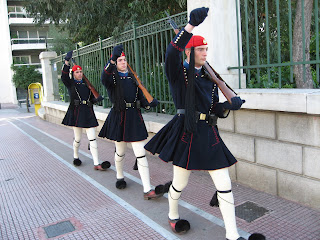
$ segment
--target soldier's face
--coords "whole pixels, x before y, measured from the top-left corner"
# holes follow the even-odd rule
[[[81,78],[82,80],[83,74],[82,70],[77,70],[72,74],[74,75],[74,79],[79,80],[80,82]]]
[[[117,64],[116,67],[117,65],[117,70],[121,72],[123,72],[127,71],[127,61],[125,56],[122,56],[118,58],[117,60]]]
[[[195,67],[200,67],[204,65],[206,60],[207,56],[208,47],[205,45],[201,46],[195,47],[194,51],[195,53]]]

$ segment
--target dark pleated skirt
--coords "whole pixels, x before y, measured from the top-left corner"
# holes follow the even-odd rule
[[[124,111],[120,112],[116,111],[112,108],[99,134],[99,137],[107,138],[107,139],[120,142],[123,141],[128,142],[132,142],[141,141],[147,139],[148,135],[145,124],[143,118],[139,109],[135,108],[130,108]]]
[[[80,106],[72,107],[70,105],[65,116],[62,122],[62,124],[69,126],[73,126],[77,127],[86,128],[96,127],[99,125],[98,124],[93,108],[86,105],[78,105]]]
[[[174,165],[190,170],[214,170],[229,167],[237,162],[235,158],[228,149],[220,137],[217,127],[208,125],[205,121],[199,120],[197,124],[197,132],[192,134],[186,134],[184,131],[184,115],[175,115],[173,119],[167,124],[146,144],[145,149],[154,154],[159,154],[159,158],[166,162],[172,161]]]

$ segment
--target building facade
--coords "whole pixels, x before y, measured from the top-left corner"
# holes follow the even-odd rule
[[[39,58],[39,54],[47,49],[47,45],[49,24],[45,24],[42,26],[36,26],[35,20],[28,15],[23,7],[25,3],[24,1],[0,0],[1,3],[0,8],[0,31],[2,35],[0,39],[0,51],[4,53],[3,57],[0,61],[0,69],[3,75],[0,81],[1,86],[0,91],[0,103],[17,103],[17,99],[25,99],[26,92],[16,88],[13,84],[12,79],[13,73],[11,69],[11,64],[20,65],[36,65],[41,71],[41,66]]]

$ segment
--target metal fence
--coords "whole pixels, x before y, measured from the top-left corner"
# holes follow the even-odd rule
[[[241,17],[241,31],[238,31],[238,35],[239,53],[242,46],[243,58],[243,65],[229,67],[229,69],[242,69],[246,75],[247,88],[294,88],[296,77],[293,70],[295,65],[302,66],[301,71],[303,71],[303,81],[306,81],[306,70],[311,72],[313,82],[315,87],[319,87],[319,65],[320,61],[319,56],[319,0],[313,0],[313,10],[311,18],[311,35],[310,50],[308,51],[306,47],[307,40],[302,42],[302,49],[303,55],[301,61],[294,62],[293,57],[294,46],[293,42],[294,26],[294,22],[296,14],[297,2],[301,1],[302,6],[307,0],[241,0],[240,1],[240,10],[237,4],[237,12]],[[305,26],[305,21],[304,6],[302,8],[301,15],[302,26]],[[307,36],[304,27],[302,27],[302,39],[306,39]],[[307,61],[308,53],[311,60]],[[239,0],[235,0],[238,4]]]
[[[301,1],[303,5],[306,0],[236,0],[236,15],[241,14],[241,23],[236,24],[242,26],[238,30],[238,48],[239,66],[229,66],[229,69],[239,69],[239,83],[242,69],[246,75],[247,88],[295,88],[295,76],[293,69],[295,65],[301,65],[304,78],[306,77],[306,69],[310,68],[315,87],[319,86],[319,19],[319,1],[315,0],[311,22],[311,37],[310,50],[307,54],[305,43],[303,45],[303,61],[293,62],[293,34],[294,17],[296,13],[296,2]],[[105,107],[110,107],[111,103],[108,98],[107,92],[100,82],[100,75],[103,68],[110,57],[113,47],[118,44],[123,43],[128,62],[135,70],[148,90],[161,103],[153,111],[173,114],[175,110],[164,71],[164,64],[166,47],[174,36],[174,33],[167,21],[169,19],[165,18],[139,27],[133,25],[132,29],[121,34],[117,39],[109,38],[75,50],[74,55],[76,60],[83,68],[85,74],[99,92],[105,99],[102,104]],[[68,101],[68,94],[60,79],[60,70],[62,66],[64,54],[52,60],[56,76],[59,80],[59,93],[62,101]],[[180,28],[187,23],[187,12],[171,16]],[[242,47],[243,66],[240,62],[240,51]],[[304,12],[302,8],[302,24],[304,24]],[[303,27],[302,32],[303,40],[306,35]],[[306,55],[311,54],[308,62]]]
[[[174,32],[165,18],[139,27],[134,25],[132,30],[127,31],[121,34],[117,39],[111,38],[106,39],[81,48],[76,48],[73,54],[77,63],[83,67],[83,72],[101,95],[105,98],[102,104],[105,107],[110,107],[111,103],[108,97],[106,90],[99,80],[104,66],[110,57],[113,47],[118,44],[123,44],[128,63],[132,66],[152,96],[153,96],[161,103],[153,111],[171,114],[175,113],[174,106],[169,90],[169,86],[164,73],[164,65],[166,48],[174,36]],[[65,53],[52,60],[53,68],[59,80],[59,92],[61,100],[65,101],[69,101],[68,93],[61,82],[60,73],[64,59]],[[187,12],[171,16],[180,28],[187,23]]]

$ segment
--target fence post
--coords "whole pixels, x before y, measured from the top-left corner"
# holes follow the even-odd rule
[[[138,76],[140,76],[140,63],[139,48],[139,44],[136,34],[136,24],[137,24],[135,20],[133,23],[133,35],[134,47],[135,63],[135,70]]]
[[[77,61],[77,65],[81,66],[80,58],[79,53],[79,48],[78,50],[79,46],[77,43],[76,45],[77,59],[76,63]]]
[[[56,100],[54,96],[57,96],[58,88],[58,83],[55,78],[54,80],[53,77],[53,70],[50,61],[50,59],[56,58],[57,56],[56,52],[41,52],[39,56],[39,58],[41,62],[42,71],[43,87],[44,93],[43,100],[47,102]]]
[[[105,62],[104,58],[105,59],[103,50],[102,45],[102,41],[100,36],[99,35],[100,51],[100,55],[101,65],[101,69],[105,68],[104,67],[104,60]],[[103,98],[104,98],[102,102],[103,106],[103,108],[107,108],[107,102],[106,95],[107,97],[107,92],[105,91],[107,91],[103,86]]]

